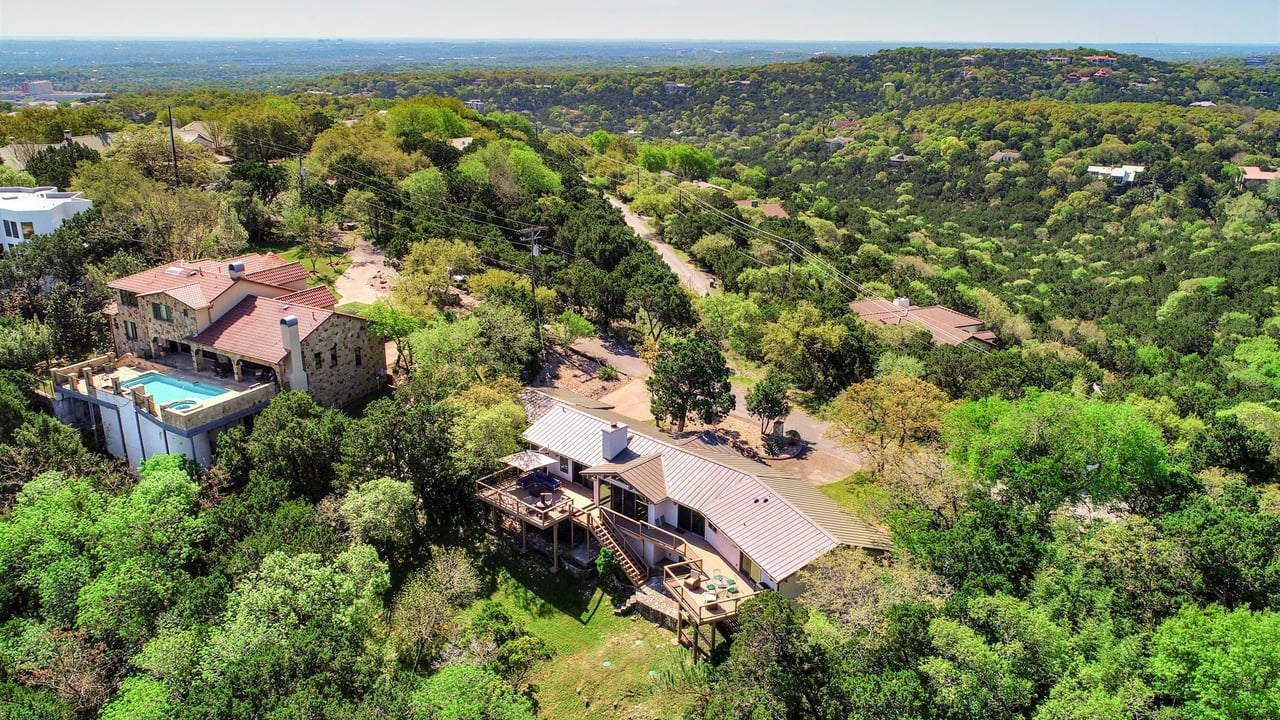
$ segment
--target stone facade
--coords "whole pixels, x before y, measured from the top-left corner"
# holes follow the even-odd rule
[[[302,340],[303,360],[309,391],[324,406],[343,406],[377,390],[385,374],[385,346],[384,341],[369,332],[367,322],[361,318],[341,313],[335,313]]]
[[[200,315],[208,310],[197,310],[165,294],[156,294],[136,298],[136,307],[124,304],[121,291],[117,291],[117,313],[110,323],[116,356],[133,354],[143,358],[156,357],[173,352],[171,342],[179,347],[186,344],[186,338],[201,329]],[[156,319],[152,303],[169,307],[169,321]],[[128,338],[127,325],[131,321],[136,328],[136,339]]]

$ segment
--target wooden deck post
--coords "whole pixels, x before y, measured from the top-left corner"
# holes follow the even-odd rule
[[[558,542],[559,528],[561,523],[557,522],[553,527],[553,563],[551,568],[553,572],[558,571]]]
[[[520,520],[521,526],[522,550],[527,551],[527,533],[526,524],[522,517]]]

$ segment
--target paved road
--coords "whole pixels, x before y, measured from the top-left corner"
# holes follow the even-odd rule
[[[671,247],[660,241],[640,216],[631,211],[627,205],[614,197],[606,195],[609,203],[622,211],[627,223],[638,236],[651,243],[685,285],[701,296],[709,292],[711,276],[693,267],[675,254]],[[823,436],[832,425],[794,407],[784,422],[786,429],[795,429],[810,446],[813,452],[826,454],[852,465],[850,472],[863,466],[863,459],[857,454],[843,448],[835,441]],[[595,338],[577,342],[573,347],[616,367],[621,372],[633,378],[647,377],[649,368],[625,345],[611,340],[607,346]],[[745,390],[735,385],[736,408],[730,415],[736,419],[758,424],[745,410]],[[626,404],[640,406],[642,399],[638,389],[627,387],[615,392],[616,399]]]
[[[371,304],[387,295],[394,280],[398,274],[396,270],[386,265],[384,252],[366,241],[352,235],[355,244],[348,253],[353,262],[335,282],[334,288],[342,298],[341,302],[359,302]]]
[[[622,211],[626,222],[638,236],[647,241],[655,248],[663,260],[680,279],[683,284],[701,297],[710,293],[712,276],[698,269],[679,257],[671,246],[662,242],[642,218],[631,210],[626,204],[611,196],[605,195],[610,204]]]

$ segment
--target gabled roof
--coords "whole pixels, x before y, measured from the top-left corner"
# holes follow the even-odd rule
[[[337,305],[337,299],[328,287],[321,285],[315,287],[281,296],[276,298],[279,302],[295,305],[303,305],[309,307],[331,309]]]
[[[300,338],[305,338],[335,313],[326,309],[294,305],[263,297],[248,296],[201,332],[187,338],[191,342],[226,353],[250,358],[268,363],[278,363],[288,354],[283,345],[279,320],[291,315],[297,317]]]
[[[308,278],[310,273],[301,263],[293,262],[255,271],[251,271],[246,267],[246,279],[271,285],[285,286]]]
[[[1280,172],[1263,170],[1259,167],[1255,166],[1241,166],[1242,173],[1241,180],[1248,181],[1270,181],[1280,177]]]
[[[306,270],[298,263],[288,263],[273,254],[269,253],[265,255],[249,254],[226,260],[203,259],[192,261],[181,260],[145,270],[108,283],[109,287],[145,295],[164,293],[193,308],[206,308],[220,295],[237,282],[230,277],[228,266],[232,263],[239,262],[245,265],[245,279],[268,285],[284,285],[278,278],[295,277],[300,271],[305,278]]]
[[[662,462],[662,456],[658,454],[641,456],[628,462],[619,464],[609,463],[584,470],[583,475],[616,475],[624,480],[651,501],[658,502],[668,498]]]
[[[779,203],[762,203],[758,201],[748,200],[740,200],[735,202],[738,207],[749,209],[754,208],[763,211],[766,216],[785,219],[791,217]]]
[[[959,345],[969,340],[974,340],[994,345],[995,335],[989,331],[976,329],[975,326],[981,326],[981,320],[939,305],[924,307],[914,306],[904,299],[900,304],[880,298],[852,302],[849,307],[864,320],[888,325],[917,324],[928,330],[937,344]]]
[[[712,436],[675,437],[591,402],[586,406],[575,405],[572,394],[533,387],[520,395],[534,424],[524,433],[525,440],[589,467],[588,474],[618,474],[652,500],[666,498],[699,512],[774,579],[782,581],[838,545],[845,544],[877,549],[889,549],[888,535],[842,510],[806,482],[730,452]],[[601,456],[603,428],[616,422],[628,425],[628,447],[609,462]],[[654,474],[661,469],[661,487]]]

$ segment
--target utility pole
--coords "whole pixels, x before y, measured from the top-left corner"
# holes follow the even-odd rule
[[[303,194],[303,187],[305,182],[306,172],[303,163],[303,157],[301,153],[297,153],[299,185],[298,188],[299,193],[298,197],[300,206],[301,205]]]
[[[532,302],[535,319],[535,327],[539,349],[539,357],[542,355],[543,345],[540,310],[536,294],[537,287],[536,272],[536,260],[540,253],[540,248],[538,244],[541,234],[548,229],[542,226],[537,226],[518,232],[521,236],[527,238],[530,244],[530,274]]]
[[[179,183],[179,176],[178,163],[176,155],[176,145],[173,116],[171,106],[167,106],[168,116],[169,131],[171,143],[171,156],[174,176],[172,185],[176,188]]]

